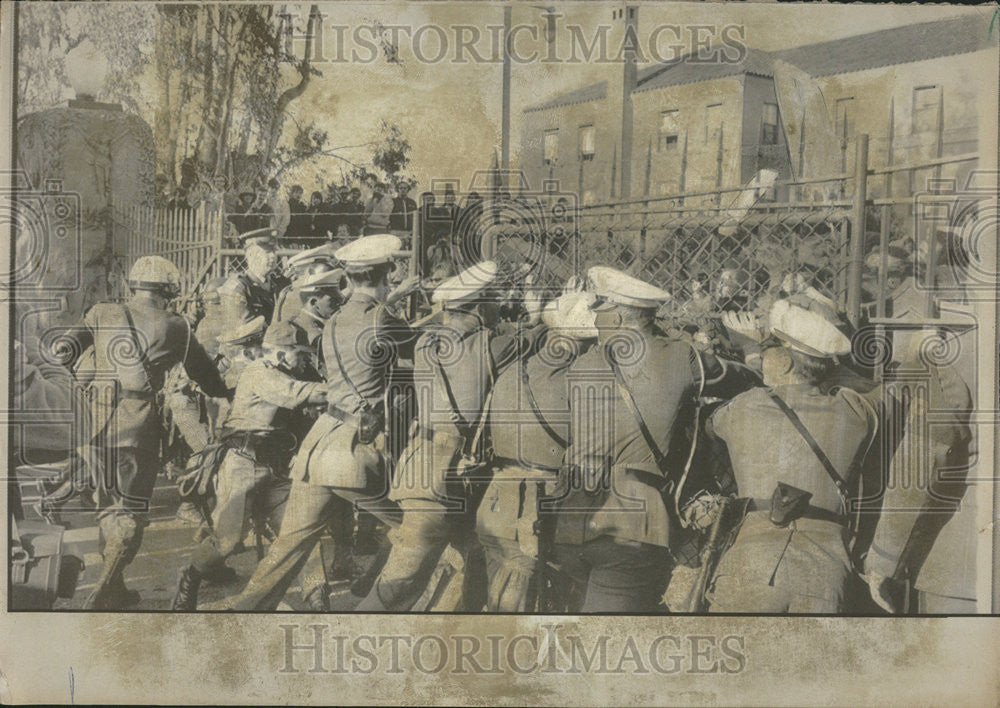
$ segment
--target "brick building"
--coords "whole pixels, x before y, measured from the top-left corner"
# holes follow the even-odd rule
[[[900,165],[973,152],[977,150],[979,100],[991,90],[981,72],[984,52],[996,51],[996,37],[991,40],[981,14],[911,25],[772,52],[748,47],[739,61],[702,63],[690,54],[672,62],[638,68],[626,50],[624,63],[608,64],[608,79],[564,93],[523,110],[520,164],[531,188],[549,187],[578,193],[584,204],[647,196],[661,196],[742,185],[763,167],[776,170],[781,178],[829,176],[853,170],[853,137],[861,132],[870,135],[870,166]],[[638,27],[638,8],[624,7],[613,11],[614,32],[608,44],[621,47],[620,37]],[[892,187],[896,195],[912,192],[923,174],[917,170],[895,176]],[[888,189],[887,179],[872,183],[875,196]]]

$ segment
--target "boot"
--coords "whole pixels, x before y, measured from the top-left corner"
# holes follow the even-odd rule
[[[305,604],[309,611],[323,613],[327,613],[330,611],[329,600],[329,592],[326,585],[322,584],[311,591],[304,599]]]
[[[195,504],[189,501],[185,501],[180,504],[175,514],[176,518],[184,523],[192,525],[201,525],[204,521],[204,516]]]
[[[353,582],[350,588],[350,592],[356,597],[364,598],[368,595],[375,583],[387,561],[392,549],[392,545],[386,541],[385,543],[381,545],[372,563],[364,574]]]
[[[197,597],[202,577],[200,572],[192,565],[188,565],[183,570],[180,577],[177,591],[171,607],[172,611],[192,612],[197,610]]]
[[[122,609],[118,603],[127,598],[122,595],[126,592],[122,575],[128,563],[127,553],[124,545],[116,542],[107,544],[102,554],[104,560],[101,575],[94,590],[84,605],[84,610],[104,611]]]
[[[124,581],[123,574],[118,574],[109,585],[109,593],[111,601],[115,608],[124,609],[136,606],[140,601],[141,597],[138,591],[128,589]]]

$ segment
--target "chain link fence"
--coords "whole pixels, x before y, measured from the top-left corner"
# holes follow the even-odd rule
[[[679,205],[676,200],[665,199],[638,203],[621,203],[579,207],[571,217],[556,224],[548,224],[541,233],[523,226],[505,239],[526,238],[532,242],[525,252],[534,254],[537,281],[548,288],[558,289],[572,276],[584,277],[591,266],[611,266],[670,292],[673,297],[668,308],[675,312],[693,308],[706,313],[728,310],[751,311],[779,289],[786,276],[796,274],[839,305],[845,305],[847,294],[851,211],[842,203],[798,204],[761,203],[736,214],[732,208],[710,204]],[[510,251],[501,240],[497,252]]]

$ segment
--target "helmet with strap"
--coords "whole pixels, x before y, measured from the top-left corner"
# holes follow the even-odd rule
[[[147,290],[157,292],[171,298],[178,297],[181,292],[181,276],[179,270],[172,262],[160,256],[143,256],[136,260],[129,274],[129,285],[132,290]]]

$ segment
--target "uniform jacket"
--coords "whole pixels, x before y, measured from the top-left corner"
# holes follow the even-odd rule
[[[296,409],[305,404],[313,393],[323,385],[318,382],[302,381],[262,360],[258,360],[248,364],[240,376],[229,415],[224,426],[232,430],[268,432],[283,428],[284,421],[279,418],[279,413],[284,409]]]
[[[229,327],[234,327],[241,323],[249,322],[262,314],[269,325],[275,308],[275,292],[270,282],[261,282],[248,273],[240,273],[231,276],[218,290]]]
[[[600,343],[575,361],[569,370],[571,444],[566,457],[570,465],[585,470],[608,469],[603,491],[589,492],[573,484],[560,503],[556,540],[561,543],[581,543],[603,535],[662,546],[668,546],[670,521],[660,488],[664,481],[635,418],[619,392],[614,373],[608,362],[607,347]],[[622,329],[609,343],[645,423],[662,452],[666,451],[682,406],[694,393],[698,375],[694,351],[687,343],[663,338],[646,329]]]
[[[566,375],[577,353],[558,346],[558,338],[551,340],[543,333],[538,336],[529,351],[505,368],[496,381],[490,409],[488,423],[495,456],[529,467],[538,467],[557,470],[562,466],[565,450],[570,434],[569,395]]]
[[[389,373],[398,356],[410,356],[416,333],[406,322],[392,315],[383,304],[369,296],[356,293],[324,327],[321,339],[321,349],[327,372],[328,403],[349,414],[357,414],[366,403],[380,409]],[[370,483],[369,475],[378,464],[358,463],[361,453],[356,442],[357,427],[324,412],[311,428],[293,462],[291,473],[293,479],[319,485],[360,489]]]
[[[321,350],[321,343],[325,322],[305,308],[303,306],[289,322],[295,328],[299,344],[309,348],[309,354],[310,360],[308,373],[303,378],[312,381],[318,381],[325,380],[325,370]]]
[[[969,419],[973,406],[972,393],[962,373],[976,370],[971,366],[962,366],[962,361],[940,366],[912,360],[905,363],[911,390],[924,394],[910,400],[902,440],[891,460],[882,502],[882,511],[866,560],[866,568],[880,575],[910,581],[917,590],[955,598],[975,599],[977,540],[980,536],[976,515],[976,491],[968,482],[976,442]],[[962,352],[975,357],[975,346],[963,342]]]
[[[497,325],[488,329],[480,322],[456,319],[451,323],[431,326],[420,338],[414,352],[414,382],[418,404],[417,419],[420,432],[411,442],[401,456],[392,484],[391,499],[418,498],[436,500],[459,498],[460,493],[455,489],[453,471],[464,449],[469,446],[482,415],[488,394],[498,373],[515,361],[521,344],[521,331],[516,324]]]
[[[739,496],[769,500],[778,481],[812,493],[811,505],[838,514],[844,513],[840,493],[821,463],[806,441],[763,388],[755,388],[740,395],[718,409],[710,420],[710,431],[726,444]],[[878,425],[876,410],[854,391],[844,388],[828,394],[807,383],[776,387],[775,391],[798,416],[849,486],[856,480],[857,470],[850,469],[860,447],[868,450]]]
[[[95,306],[85,316],[84,327],[76,336],[82,349],[93,344],[95,356],[95,385],[100,389],[94,400],[94,432],[103,433],[108,445],[119,447],[138,447],[158,454],[161,422],[155,405],[155,395],[162,390],[166,373],[177,363],[182,363],[188,376],[209,396],[226,397],[230,393],[217,369],[182,317],[166,311],[131,302],[127,306],[131,311],[136,333],[131,333],[125,314],[125,305],[104,302]],[[113,388],[101,383],[106,374],[114,379],[116,388],[129,393],[115,396]]]

